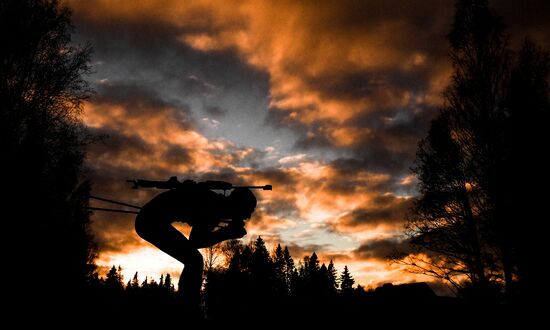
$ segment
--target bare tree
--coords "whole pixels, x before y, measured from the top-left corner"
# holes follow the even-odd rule
[[[223,251],[222,244],[224,243],[220,243],[208,247],[204,249],[203,248],[204,254],[204,264],[205,272],[207,273],[215,269],[216,267],[221,265],[223,255]]]

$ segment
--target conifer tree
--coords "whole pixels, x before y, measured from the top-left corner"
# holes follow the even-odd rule
[[[345,294],[349,293],[353,290],[353,286],[355,282],[348,269],[347,265],[346,265],[341,275],[340,280],[340,286],[341,292]]]
[[[336,292],[338,288],[338,284],[337,271],[333,263],[332,258],[329,263],[329,265],[327,269],[328,285],[330,291],[335,292]]]

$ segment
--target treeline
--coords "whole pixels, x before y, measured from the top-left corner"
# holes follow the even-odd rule
[[[244,245],[238,241],[230,241],[225,243],[219,248],[225,260],[223,266],[206,267],[206,295],[214,295],[231,294],[231,290],[241,295],[247,292],[260,293],[265,297],[306,296],[328,296],[339,293],[347,294],[353,291],[354,280],[347,267],[339,274],[331,259],[328,264],[321,263],[316,253],[306,256],[296,264],[287,247],[283,248],[279,243],[274,252],[270,254],[262,238],[258,237],[254,242],[248,245]]]
[[[143,281],[138,280],[140,279],[137,271],[132,278],[125,283],[123,278],[121,266],[115,267],[114,265],[104,277],[100,277],[97,272],[91,277],[85,299],[92,301],[108,301],[114,305],[138,305],[152,303],[160,306],[173,305],[177,304],[177,293],[170,274],[162,274],[158,282],[153,278],[146,277]]]
[[[401,311],[434,308],[441,312],[449,306],[460,307],[464,301],[454,298],[436,296],[426,283],[416,283],[400,285],[385,284],[377,288],[366,289],[360,285],[355,285],[355,281],[347,266],[339,272],[331,260],[327,264],[320,261],[315,252],[295,262],[288,249],[279,244],[271,254],[262,237],[246,245],[237,240],[228,241],[206,250],[205,257],[204,281],[202,291],[201,320],[220,321],[238,324],[241,320],[268,319],[275,323],[287,320],[304,320],[313,315],[356,318],[368,313],[374,317],[376,311],[386,311],[396,308]],[[97,273],[91,279],[88,293],[85,297],[86,304],[95,307],[100,306],[112,311],[133,311],[146,309],[148,315],[192,319],[197,316],[188,314],[189,310],[175,287],[170,274],[163,274],[159,279],[147,278],[140,280],[137,271],[131,279],[123,279],[121,267],[113,266],[105,277],[99,277]],[[284,317],[276,320],[277,311],[284,311]]]
[[[245,246],[238,241],[230,241],[223,244],[220,249],[225,261],[221,266],[207,267],[204,295],[205,307],[209,316],[215,319],[221,319],[239,314],[243,310],[252,315],[259,317],[282,307],[290,313],[302,313],[308,310],[314,310],[318,313],[326,309],[333,313],[341,307],[344,300],[350,301],[358,299],[365,290],[360,286],[354,288],[354,280],[346,265],[340,274],[331,260],[328,264],[321,263],[315,252],[299,260],[296,264],[287,247],[283,248],[279,243],[273,253],[269,253],[262,238],[258,237],[254,242]]]
[[[290,303],[301,307],[316,306],[322,301],[325,306],[334,305],[340,296],[350,299],[366,293],[362,286],[354,287],[355,282],[346,265],[340,274],[331,260],[328,264],[321,263],[315,252],[303,258],[296,264],[287,247],[277,246],[273,253],[269,252],[262,237],[258,238],[246,246],[237,240],[229,241],[207,250],[202,311],[208,319],[218,319],[241,310],[253,311],[261,306],[262,311],[267,306],[281,305]],[[170,274],[163,274],[158,281],[150,277],[140,281],[138,273],[126,281],[122,275],[122,268],[113,265],[104,278],[95,273],[90,280],[88,295],[90,301],[102,301],[114,305],[132,306],[149,305],[177,310],[184,314],[185,301],[181,301]]]

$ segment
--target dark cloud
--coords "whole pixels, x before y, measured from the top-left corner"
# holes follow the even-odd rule
[[[365,168],[375,172],[381,172],[396,175],[406,173],[412,164],[414,157],[414,150],[405,150],[395,151],[388,147],[383,143],[386,141],[380,138],[375,138],[371,143],[363,148],[358,156]]]
[[[373,173],[388,174],[387,180],[372,181],[364,182],[370,191],[388,192],[403,189],[401,182],[403,177],[411,174],[410,169],[414,162],[417,144],[427,131],[430,122],[437,112],[433,107],[421,111],[405,110],[385,114],[381,112],[367,116],[363,120],[373,126],[373,136],[365,141],[359,142],[353,148],[353,157],[335,159],[331,164],[338,173],[339,181],[332,183],[332,187],[342,192],[349,191],[354,193],[353,182],[357,180],[357,175],[367,171]],[[358,120],[358,125],[362,121]]]
[[[373,172],[387,173],[397,178],[409,174],[415,158],[417,143],[426,135],[430,123],[437,113],[435,106],[426,105],[410,106],[399,108],[382,108],[376,111],[366,112],[354,117],[342,125],[326,120],[306,125],[290,120],[291,112],[276,110],[270,112],[268,122],[276,122],[280,125],[286,125],[299,133],[295,146],[299,150],[307,150],[313,148],[317,148],[344,151],[348,156],[333,161],[334,166],[341,169],[342,175],[346,172],[353,173],[366,170]],[[335,127],[343,128],[343,132],[355,130],[365,130],[365,136],[355,140],[348,146],[336,146],[330,137]]]
[[[353,257],[351,254],[333,253],[323,253],[322,256],[322,262],[326,263],[328,266],[328,264],[331,260],[334,262],[344,263],[349,262],[353,262]]]
[[[115,105],[123,107],[130,117],[144,117],[145,119],[153,115],[157,115],[161,112],[172,112],[170,115],[186,128],[189,128],[194,126],[188,106],[175,99],[168,100],[164,99],[158,91],[150,87],[131,82],[118,81],[116,82],[110,82],[99,84],[96,88],[97,94],[90,100],[96,105]]]
[[[160,91],[168,89],[179,96],[206,96],[216,93],[216,89],[227,90],[239,85],[244,90],[258,89],[260,83],[266,91],[268,80],[266,74],[245,64],[232,49],[206,53],[194,49],[179,41],[179,37],[195,29],[187,27],[181,27],[153,18],[149,20],[128,16],[122,20],[102,19],[88,14],[81,9],[75,12],[75,23],[78,29],[77,40],[89,42],[93,45],[96,76],[101,79],[114,75],[127,82],[143,84]],[[204,100],[206,109],[215,109],[218,104],[207,104],[209,100]]]
[[[286,248],[287,246],[292,257],[293,257],[296,264],[305,256],[311,256],[314,252],[318,255],[324,252],[329,250],[331,246],[328,244],[307,244],[301,245],[294,243],[287,243]],[[322,260],[321,262],[327,262],[330,260]]]
[[[353,72],[329,72],[322,75],[306,76],[304,80],[307,86],[312,89],[321,92],[324,97],[332,99],[347,100],[370,100],[377,104],[378,110],[384,107],[387,102],[394,101],[394,96],[408,92],[419,94],[424,93],[430,89],[430,82],[434,75],[445,66],[446,59],[441,50],[436,54],[425,54],[422,60],[423,64],[410,68],[403,69],[398,67],[389,69],[385,68],[365,70],[361,70]],[[440,48],[444,49],[443,44]]]
[[[365,69],[361,69],[357,66],[347,69],[346,58],[341,59],[341,65],[331,62],[333,67],[317,70],[312,74],[309,66],[295,58],[284,68],[291,74],[300,78],[306,89],[318,94],[321,99],[317,105],[311,103],[298,107],[292,105],[281,108],[277,105],[271,108],[268,121],[275,125],[284,125],[294,129],[299,136],[296,146],[303,149],[316,148],[342,148],[331,136],[335,127],[366,128],[371,129],[370,138],[355,142],[350,147],[361,155],[368,153],[367,158],[380,159],[385,163],[397,163],[403,158],[399,155],[393,159],[387,154],[394,152],[386,144],[394,141],[386,141],[382,128],[371,122],[362,122],[361,116],[370,115],[374,112],[385,112],[387,116],[403,107],[410,109],[418,104],[404,105],[396,109],[395,101],[408,93],[414,99],[432,92],[432,79],[447,67],[445,35],[452,17],[452,6],[444,5],[438,1],[424,1],[414,5],[401,1],[391,1],[387,3],[344,1],[337,4],[326,3],[317,5],[314,10],[316,17],[307,23],[315,32],[313,39],[340,32],[343,40],[349,40],[350,44],[360,39],[359,35],[372,36],[378,28],[382,30],[395,29],[395,33],[387,36],[388,40],[373,41],[366,37],[369,47],[374,46],[372,52],[388,52],[387,58],[396,57],[402,59],[391,66],[371,65]],[[311,122],[304,123],[296,120],[302,113],[315,112],[323,113],[324,102],[328,103],[335,100],[346,100],[352,102],[349,110],[356,113],[343,125],[339,122],[319,118]],[[276,104],[289,96],[283,94],[272,97]],[[416,144],[417,139],[409,139],[407,134],[400,139]],[[362,102],[370,106],[362,106],[356,102]],[[316,49],[311,49],[311,55],[315,55]],[[421,126],[417,132],[425,133]],[[303,61],[310,61],[305,55]],[[411,60],[410,65],[404,62]]]
[[[392,114],[392,116],[384,116],[383,118],[390,121],[386,126],[381,133],[386,139],[396,141],[393,145],[400,144],[403,149],[416,149],[411,147],[411,143],[417,142],[427,131],[430,123],[437,113],[437,108],[429,105],[421,105],[421,106],[414,108],[399,109]],[[394,146],[394,150],[399,147]]]
[[[412,3],[404,0],[379,1],[360,1],[353,0],[346,1],[315,3],[303,3],[303,9],[312,13],[303,19],[306,30],[310,33],[307,37],[313,42],[307,44],[312,48],[310,52],[314,54],[319,43],[327,35],[340,37],[332,41],[336,43],[341,40],[353,42],[355,38],[359,39],[363,36],[367,37],[377,33],[383,33],[392,28],[398,28],[400,32],[386,36],[388,40],[376,40],[376,46],[383,48],[389,46],[404,52],[425,51],[433,54],[436,49],[441,51],[444,42],[442,38],[445,34],[452,16],[453,7],[438,0],[430,0]],[[285,63],[288,71],[296,72],[306,67],[301,61],[307,61],[307,57],[301,57]],[[307,71],[303,71],[300,76],[307,76]],[[348,59],[342,58],[342,64]]]
[[[255,175],[260,178],[264,178],[268,181],[275,187],[285,187],[289,188],[295,186],[299,178],[284,169],[271,167],[265,167],[256,171],[255,170]]]
[[[189,153],[187,149],[178,145],[169,145],[162,155],[162,159],[175,166],[183,164],[187,164],[192,163],[192,158]]]
[[[88,156],[88,159],[93,160],[102,157],[117,158],[124,153],[137,154],[148,154],[152,152],[152,146],[138,136],[128,136],[107,127],[96,128],[92,127],[93,128],[88,128],[89,132],[92,136],[97,137],[96,142],[90,145]]]
[[[428,0],[420,2],[411,2],[403,0],[389,0],[381,2],[377,1],[369,2],[353,0],[351,1],[344,1],[337,3],[325,2],[321,4],[315,4],[315,6],[320,6],[322,10],[329,10],[334,12],[333,16],[334,20],[325,25],[329,26],[339,26],[344,30],[348,30],[356,26],[365,27],[386,23],[389,21],[404,21],[415,30],[429,31],[433,29],[432,26],[442,24],[441,20],[446,20],[452,14],[452,5],[436,0]]]
[[[265,165],[266,152],[262,150],[248,148],[244,156],[240,156],[236,157],[236,162],[242,166],[248,167],[256,171],[260,171]]]
[[[409,67],[378,68],[351,71],[341,70],[324,71],[320,74],[310,75],[306,72],[299,72],[308,66],[297,65],[288,71],[297,72],[308,88],[319,93],[325,100],[369,100],[377,108],[361,110],[346,123],[351,128],[367,128],[371,130],[368,138],[353,143],[350,147],[354,153],[353,157],[375,171],[387,170],[391,173],[404,175],[412,163],[417,143],[426,133],[429,122],[435,113],[433,104],[421,102],[399,107],[390,104],[405,93],[411,93],[413,99],[433,92],[433,78],[446,70],[450,64],[447,55],[447,44],[445,36],[451,26],[453,6],[436,1],[428,1],[413,5],[402,1],[379,4],[350,1],[333,6],[328,4],[322,5],[318,10],[322,13],[330,6],[330,29],[339,29],[341,24],[343,33],[358,30],[367,33],[375,26],[390,22],[397,22],[403,26],[402,35],[388,41],[388,45],[401,52],[417,53],[423,57],[419,65]],[[547,12],[548,3],[538,0],[524,2],[489,1],[508,25],[513,40],[528,36],[545,45],[550,38],[550,25]],[[306,124],[295,121],[295,114],[311,111],[314,104],[299,108],[272,108],[268,121],[275,125],[284,125],[293,129],[299,136],[296,146],[300,149],[321,148],[341,149],[330,136],[333,127],[342,127],[337,123],[321,120]]]
[[[137,178],[166,178],[173,174],[166,167],[158,166],[160,162],[173,165],[191,164],[192,160],[187,149],[180,146],[167,143],[160,148],[150,141],[145,140],[146,136],[152,136],[160,134],[158,127],[154,126],[147,132],[151,121],[158,117],[173,122],[181,131],[188,131],[192,129],[193,125],[187,109],[184,105],[171,103],[165,100],[152,90],[143,86],[120,83],[108,83],[99,85],[96,96],[92,99],[94,110],[88,114],[92,121],[97,120],[103,124],[98,127],[91,127],[90,131],[92,135],[100,137],[96,143],[90,145],[87,157],[87,164],[93,171],[90,175],[94,183],[94,190],[112,197],[124,197],[128,192],[128,184],[123,180]],[[139,134],[146,130],[148,135]]]
[[[392,254],[396,253],[404,253],[408,254],[412,251],[409,245],[409,241],[405,239],[397,238],[389,238],[385,239],[381,239],[369,241],[361,245],[353,251],[353,254],[356,259],[374,259],[387,260]]]
[[[340,263],[351,262],[354,255],[350,254],[335,253],[330,251],[331,246],[327,244],[317,245],[319,244],[310,244],[300,245],[293,243],[286,245],[290,253],[293,258],[297,267],[299,262],[303,261],[304,256],[310,257],[315,252],[319,259],[320,264],[328,265],[331,261]],[[284,248],[283,244],[280,245]]]
[[[306,131],[310,128],[292,119],[293,113],[296,114],[305,109],[303,108],[294,108],[288,107],[282,108],[275,106],[270,106],[268,113],[263,124],[278,129],[289,128],[293,130],[293,132],[297,132],[300,136],[304,134],[304,130]],[[275,101],[276,97],[271,96],[271,101]]]
[[[153,189],[140,189],[138,190],[132,189],[132,184],[125,181],[135,179],[167,179],[171,173],[166,173],[158,171],[150,171],[146,168],[137,170],[120,166],[113,166],[109,167],[99,164],[104,166],[93,168],[89,176],[92,181],[92,193],[101,197],[117,200],[125,201],[134,205],[143,205],[160,191]]]
[[[403,175],[409,172],[415,158],[417,144],[426,133],[430,122],[436,112],[429,108],[415,113],[413,109],[396,112],[394,116],[384,118],[388,123],[376,128],[372,132],[372,138],[362,143],[358,143],[354,148],[355,154],[361,161],[365,167],[373,171],[381,171],[395,175]]]
[[[379,84],[376,80],[376,78],[372,72],[366,71],[358,72],[339,74],[333,73],[327,75],[308,77],[306,82],[309,87],[315,90],[322,92],[324,96],[332,98],[343,99],[359,99],[364,98],[372,94],[373,90],[377,88]]]
[[[294,218],[298,216],[299,210],[296,204],[296,200],[294,199],[276,197],[267,203],[263,205],[264,212],[267,214],[276,214],[280,217],[285,218]]]
[[[222,117],[227,114],[227,110],[222,108],[219,106],[207,106],[205,109],[206,112],[210,115],[214,117]]]
[[[338,148],[329,136],[333,129],[339,126],[334,124],[334,122],[330,120],[320,120],[306,125],[292,120],[293,113],[285,109],[281,116],[272,115],[268,117],[271,120],[278,117],[279,122],[294,130],[298,135],[294,145],[295,149],[302,151],[315,148],[333,149]]]
[[[337,222],[331,224],[332,229],[341,230],[343,229],[352,230],[357,227],[359,231],[363,227],[375,227],[379,225],[388,225],[394,227],[401,227],[405,221],[407,212],[411,206],[412,199],[400,198],[390,194],[379,194],[374,196],[368,205],[356,209],[340,217]]]
[[[271,233],[271,240],[279,239],[277,231],[269,230],[278,219],[297,219],[307,207],[297,202],[303,196],[307,204],[332,209],[349,201],[365,201],[358,208],[333,211],[349,212],[323,228],[337,232],[353,232],[384,226],[394,230],[401,226],[412,199],[398,198],[398,194],[415,195],[414,186],[402,182],[413,162],[418,141],[426,135],[430,120],[435,114],[449,69],[445,36],[452,22],[453,3],[431,0],[417,2],[404,0],[316,2],[275,1],[264,6],[235,6],[224,2],[199,4],[174,0],[152,5],[131,2],[75,1],[74,21],[77,28],[76,42],[91,42],[95,50],[93,84],[98,92],[90,104],[101,119],[92,130],[94,134],[108,137],[91,147],[88,156],[94,194],[141,205],[159,192],[154,190],[132,190],[125,179],[138,178],[163,179],[180,173],[180,179],[222,180],[240,184],[274,184],[272,195],[257,194],[262,207],[253,220],[255,227]],[[207,116],[229,125],[262,126],[264,117],[252,116],[269,107],[266,123],[279,129],[277,138],[293,140],[296,149],[308,153],[308,161],[288,168],[265,167],[269,156],[265,151],[238,146],[242,141],[225,143],[202,134],[197,120]],[[510,1],[492,0],[492,4],[508,25],[514,45],[526,35],[543,45],[550,45],[550,2],[543,0]],[[104,252],[126,252],[141,244],[133,230],[133,216],[95,212],[96,236]],[[396,248],[408,251],[406,241],[390,238],[366,242],[349,255],[330,250],[334,245],[300,245],[298,241],[288,246],[297,259],[316,251],[325,257],[344,261],[358,259],[382,259]],[[314,180],[299,166],[317,163],[328,166],[327,177]],[[188,42],[186,38],[193,35],[205,38],[213,47]],[[255,142],[257,135],[243,138]],[[188,144],[195,137],[198,142]]]
[[[134,223],[135,215],[130,214],[126,215],[114,215],[110,212],[94,211],[94,221],[92,228],[95,234],[95,239],[101,252],[109,254],[112,253],[125,253],[142,245],[141,240],[134,231]]]
[[[200,181],[214,180],[231,182],[235,184],[235,178],[240,177],[235,170],[231,168],[223,168],[216,171],[211,171],[199,173],[190,173],[190,176],[194,178],[195,180]]]
[[[367,162],[363,160],[351,159],[346,159],[340,158],[330,163],[337,174],[327,182],[327,187],[335,193],[347,195],[367,192],[383,193],[394,192],[403,188],[401,182],[401,177],[396,173],[389,173],[386,171],[377,171],[371,167],[367,166]]]
[[[362,155],[357,155],[361,158],[338,158],[331,163],[340,174],[349,177],[349,180],[353,180],[353,175],[359,173],[366,171],[383,175],[388,175],[387,180],[368,181],[364,183],[370,191],[379,192],[389,192],[400,186],[399,182],[403,176],[410,174],[409,168],[413,164],[414,156],[414,152],[409,153],[403,152],[400,153],[392,152],[380,145],[374,145],[362,151]],[[340,181],[333,187],[343,189],[347,187],[353,187],[353,182],[347,183],[344,181]]]

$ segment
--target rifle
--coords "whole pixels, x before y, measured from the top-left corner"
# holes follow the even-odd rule
[[[187,180],[180,182],[176,176],[172,176],[166,181],[158,181],[138,179],[129,180],[125,180],[133,184],[133,189],[144,188],[170,189],[174,189],[187,186],[188,185],[200,185],[213,190],[224,190],[224,191],[238,188],[253,189],[272,190],[272,185],[265,185],[261,186],[253,185],[234,185],[228,182],[222,181],[214,181],[196,182],[191,180]]]
[[[272,185],[254,186],[235,186],[230,183],[222,181],[215,181],[195,182],[191,180],[186,180],[182,182],[179,181],[175,175],[166,181],[159,181],[136,179],[126,181],[133,184],[133,189],[137,189],[141,187],[145,188],[174,189],[188,185],[200,185],[213,190],[224,190],[224,191],[238,188],[253,189],[272,190]],[[89,198],[113,204],[120,205],[138,210],[142,207],[114,200],[96,196],[88,195]],[[102,211],[124,213],[138,214],[138,211],[128,210],[123,210],[99,207],[84,207],[84,209],[95,211]]]

